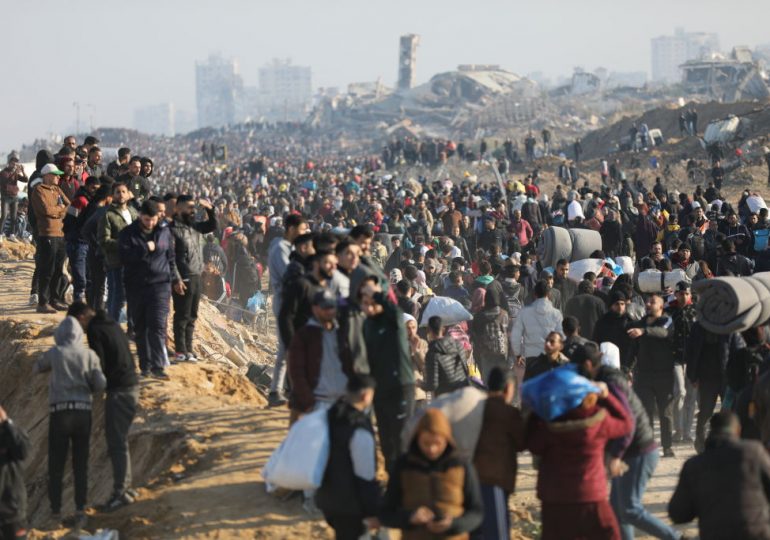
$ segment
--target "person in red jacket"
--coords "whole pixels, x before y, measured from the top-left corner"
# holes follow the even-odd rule
[[[547,422],[533,415],[528,430],[527,445],[529,450],[541,459],[538,473],[537,494],[542,503],[542,539],[589,538],[593,540],[617,540],[621,539],[617,520],[608,499],[607,484],[604,461],[605,444],[610,440],[625,436],[633,430],[633,418],[617,398],[608,392],[607,384],[597,383],[601,394],[589,394],[579,406],[551,422]]]

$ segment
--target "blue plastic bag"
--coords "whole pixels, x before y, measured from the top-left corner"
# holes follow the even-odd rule
[[[599,388],[586,378],[578,374],[576,365],[568,364],[533,378],[524,383],[522,387],[522,398],[525,405],[531,409],[538,416],[547,421],[551,421],[578,407],[589,393],[600,393]]]
[[[622,266],[620,265],[610,257],[607,257],[604,262],[609,265],[612,269],[613,273],[617,276],[618,276],[624,273],[623,270]]]
[[[247,309],[253,313],[257,313],[257,312],[265,309],[266,305],[266,298],[264,294],[258,291],[247,301]]]

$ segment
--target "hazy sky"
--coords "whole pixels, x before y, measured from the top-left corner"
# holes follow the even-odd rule
[[[753,45],[769,42],[770,1],[764,0],[505,0],[467,2],[451,0],[248,0],[3,0],[0,5],[10,20],[4,20],[0,53],[0,152],[51,132],[60,133],[75,126],[75,101],[81,102],[81,126],[88,126],[91,115],[96,126],[132,126],[135,108],[170,101],[182,110],[195,111],[194,63],[215,52],[238,58],[245,84],[257,84],[257,69],[274,57],[290,58],[297,64],[313,67],[313,86],[345,86],[350,82],[381,79],[391,86],[396,81],[398,36],[407,32],[421,35],[417,64],[417,82],[424,82],[437,72],[454,69],[459,63],[495,63],[520,74],[541,70],[549,76],[568,75],[577,64],[591,70],[599,66],[622,71],[650,71],[650,37],[672,33],[676,25],[688,30],[718,32],[723,50],[738,44]]]

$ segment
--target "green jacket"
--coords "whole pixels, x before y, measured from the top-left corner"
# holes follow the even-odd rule
[[[366,319],[363,329],[371,375],[376,379],[378,393],[385,394],[399,389],[403,386],[415,384],[414,374],[407,339],[406,329],[403,318],[403,312],[396,306],[387,301],[381,292],[375,295],[375,301],[383,306],[384,312],[376,317]]]
[[[120,233],[130,222],[126,222],[114,203],[109,208],[100,222],[98,226],[97,238],[105,259],[105,265],[108,271],[122,266],[118,252],[118,238]],[[137,219],[138,213],[132,206],[128,205],[127,208],[131,216],[131,222]]]

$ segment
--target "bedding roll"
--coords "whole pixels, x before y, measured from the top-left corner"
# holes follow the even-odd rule
[[[550,227],[545,230],[537,248],[538,255],[542,263],[543,267],[553,267],[559,259],[565,259],[570,260],[572,251],[572,242],[571,237],[567,229],[560,227]]]
[[[770,273],[761,273],[751,277],[722,277],[703,280],[694,283],[694,289],[700,295],[696,307],[698,318],[703,327],[712,332],[719,334],[728,334],[734,332],[740,332],[761,324],[767,312],[768,297],[770,281]]]
[[[570,262],[589,258],[593,252],[602,249],[602,242],[600,232],[588,229],[569,229],[569,235],[572,241],[572,250],[569,258]]]

